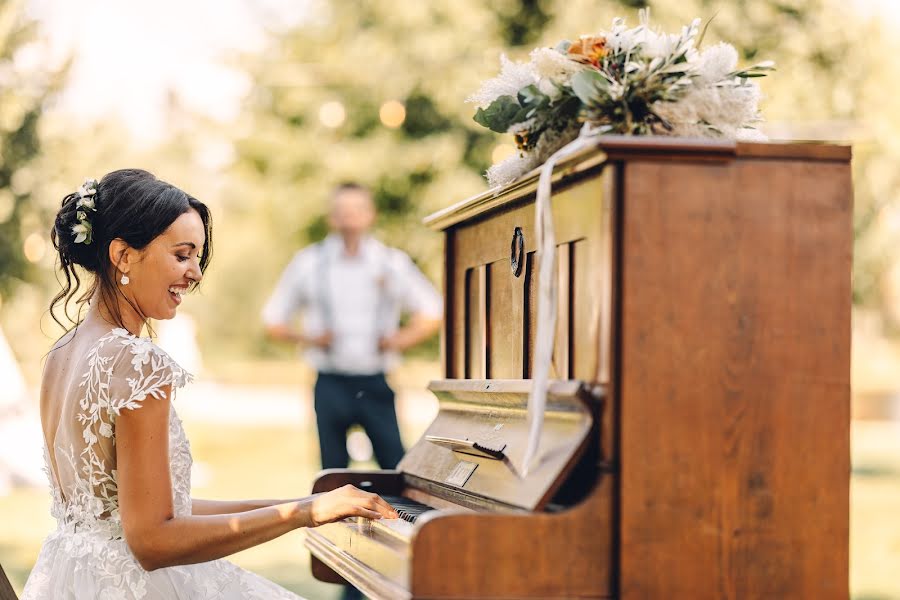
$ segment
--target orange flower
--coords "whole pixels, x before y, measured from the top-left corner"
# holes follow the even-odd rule
[[[587,35],[582,36],[569,47],[568,52],[568,57],[584,64],[589,64],[599,69],[600,61],[605,57],[608,52],[605,38]]]

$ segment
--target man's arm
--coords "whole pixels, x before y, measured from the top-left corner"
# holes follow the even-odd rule
[[[295,255],[283,272],[273,291],[262,310],[262,318],[267,336],[273,340],[295,344],[311,345],[327,349],[331,342],[331,333],[316,336],[307,336],[290,325],[292,319],[304,303],[304,299],[308,294],[306,287],[309,278],[310,256],[307,251],[301,251]]]
[[[293,344],[310,345],[325,349],[329,347],[333,337],[330,331],[317,336],[306,336],[289,325],[285,324],[273,324],[266,325],[266,333],[272,339]]]
[[[382,338],[379,346],[382,351],[393,351],[402,352],[412,347],[425,340],[438,331],[442,322],[442,318],[437,318],[427,313],[416,313],[411,318],[408,324],[389,336]]]
[[[415,264],[409,256],[398,250],[395,256],[399,258],[397,272],[400,277],[400,284],[403,291],[401,303],[401,308],[411,316],[409,322],[393,334],[381,339],[379,346],[382,351],[404,351],[427,339],[440,329],[443,318],[443,303],[440,295],[428,279]]]

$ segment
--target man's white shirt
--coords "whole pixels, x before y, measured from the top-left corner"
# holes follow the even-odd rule
[[[405,252],[388,247],[371,237],[364,238],[356,255],[347,256],[343,241],[338,235],[332,234],[322,241],[297,252],[284,271],[262,311],[263,321],[268,325],[289,325],[298,314],[302,315],[303,333],[308,336],[318,336],[330,330],[333,336],[330,348],[326,350],[310,347],[305,352],[306,359],[319,371],[353,374],[373,374],[390,370],[400,359],[396,353],[378,351],[379,340],[394,333],[398,328],[401,314],[418,314],[433,318],[442,318],[442,297]]]

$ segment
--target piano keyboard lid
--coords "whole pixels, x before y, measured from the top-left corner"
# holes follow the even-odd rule
[[[603,394],[602,386],[588,387],[580,381],[551,381],[549,388],[543,429],[536,461],[526,476],[522,475],[522,462],[528,437],[527,402],[532,383],[528,380],[449,380],[434,381],[428,386],[438,399],[439,413],[424,435],[406,454],[398,467],[403,473],[431,483],[437,488],[502,503],[514,509],[541,510],[551,499],[585,449]]]

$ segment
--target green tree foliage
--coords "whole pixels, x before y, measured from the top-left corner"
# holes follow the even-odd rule
[[[32,188],[37,175],[33,162],[42,150],[38,126],[45,106],[49,98],[59,88],[63,73],[49,71],[31,64],[39,50],[34,23],[23,16],[24,1],[2,0],[0,4],[0,297],[8,295],[17,282],[34,277],[35,273],[23,251],[23,245],[28,236],[47,216],[37,209],[32,199]]]
[[[216,249],[217,270],[229,276],[210,275],[207,292],[225,300],[216,315],[207,315],[218,335],[235,340],[255,340],[258,349],[267,348],[259,333],[258,310],[292,253],[328,232],[324,214],[330,189],[340,181],[355,180],[372,187],[380,214],[376,234],[389,244],[406,250],[436,283],[440,280],[442,257],[440,236],[420,225],[423,216],[484,190],[483,175],[501,138],[472,122],[473,107],[464,101],[499,64],[499,54],[517,45],[526,53],[541,37],[542,27],[550,21],[549,2],[535,0],[488,3],[474,0],[443,0],[401,3],[366,0],[315,4],[307,21],[276,36],[264,54],[246,59],[245,67],[255,84],[235,139],[236,157],[230,172],[232,182],[223,200],[227,206],[216,224],[221,242]],[[380,110],[389,101],[401,102],[406,112],[401,125],[392,127],[381,121]],[[328,127],[328,110],[339,110],[343,107],[343,121]]]
[[[306,21],[276,35],[267,51],[243,63],[254,84],[235,136],[236,153],[218,227],[217,270],[207,289],[225,302],[208,316],[207,329],[234,340],[251,340],[264,349],[255,321],[266,294],[295,249],[321,238],[327,231],[324,212],[330,187],[348,178],[373,186],[380,211],[379,236],[409,252],[437,282],[442,262],[440,238],[420,225],[421,217],[485,189],[482,174],[496,145],[511,141],[481,128],[471,120],[476,110],[464,101],[484,79],[497,73],[500,53],[522,60],[532,48],[608,27],[614,15],[636,24],[638,8],[650,7],[652,25],[674,32],[695,17],[712,20],[703,44],[726,41],[738,48],[742,66],[761,60],[775,60],[779,70],[761,82],[766,96],[762,108],[774,138],[858,138],[855,151],[857,227],[854,286],[856,303],[880,306],[887,302],[882,283],[889,265],[879,224],[897,189],[896,151],[888,149],[900,129],[885,92],[871,93],[878,85],[896,83],[887,40],[877,24],[854,15],[838,0],[686,0],[679,2],[513,1],[440,0],[401,4],[376,0],[314,3]],[[379,108],[390,99],[403,103],[407,116],[399,128],[386,127],[379,118]],[[346,115],[338,126],[326,127],[322,117],[337,101]]]

